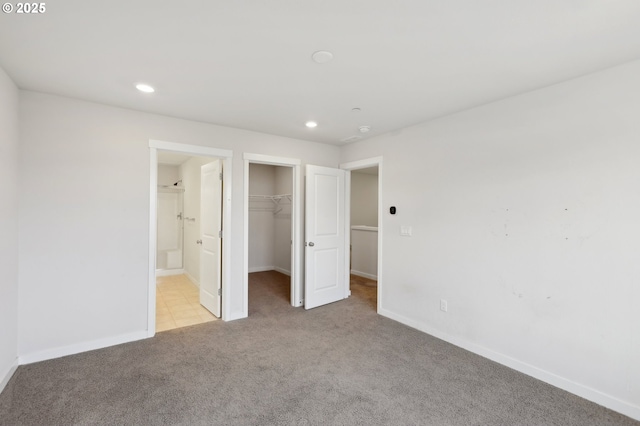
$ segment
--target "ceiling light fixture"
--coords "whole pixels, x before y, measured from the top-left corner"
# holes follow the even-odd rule
[[[305,124],[305,126],[309,128],[314,128],[318,126],[317,122],[313,121],[307,121]]]
[[[312,56],[313,61],[314,61],[319,64],[327,63],[333,59],[333,55],[332,53],[328,51],[324,51],[320,50],[313,53]]]
[[[138,90],[145,93],[152,93],[156,90],[153,87],[147,84],[141,83],[140,83],[135,86],[137,89]]]
[[[371,129],[371,127],[369,126],[361,126],[360,125],[359,130],[361,133],[366,133],[370,131]]]

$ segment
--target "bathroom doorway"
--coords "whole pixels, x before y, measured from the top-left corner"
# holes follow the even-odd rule
[[[158,141],[150,141],[150,233],[148,333],[152,337],[156,332],[214,320],[218,317],[225,319],[230,309],[222,296],[229,283],[230,247],[231,232],[229,222],[231,208],[230,189],[232,151]],[[223,179],[228,173],[229,181]],[[201,260],[204,255],[206,262]]]
[[[159,332],[215,320],[220,314],[219,304],[211,294],[217,295],[217,287],[215,282],[211,284],[216,290],[204,292],[203,286],[216,277],[203,277],[201,261],[204,248],[202,244],[204,220],[202,216],[202,207],[207,200],[201,199],[206,192],[203,186],[203,172],[212,164],[218,164],[219,160],[208,157],[186,155],[160,151],[158,157],[157,234],[156,269],[156,331]],[[219,217],[222,204],[220,194],[217,202],[213,201],[210,205],[217,206]],[[213,273],[219,275],[219,267],[215,267]],[[220,228],[218,224],[215,231],[216,237]],[[216,264],[209,257],[208,264]],[[215,181],[219,180],[216,172]]]

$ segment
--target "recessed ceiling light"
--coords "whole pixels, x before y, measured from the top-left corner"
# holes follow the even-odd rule
[[[318,126],[317,122],[313,121],[307,121],[305,124],[305,126],[309,128],[314,128]]]
[[[355,107],[353,109],[352,107],[352,112],[360,112],[361,110],[361,108]]]
[[[141,83],[140,84],[136,84],[136,88],[140,91],[146,93],[152,93],[156,90],[151,86],[147,84]]]
[[[360,126],[359,129],[361,133],[365,133],[370,131],[371,129],[371,127],[369,126]]]
[[[317,51],[312,54],[312,58],[315,62],[320,64],[329,62],[333,59],[333,55],[332,53],[328,51],[324,51],[320,50],[321,51]]]

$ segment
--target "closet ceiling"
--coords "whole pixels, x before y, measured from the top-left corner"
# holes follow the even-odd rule
[[[640,2],[636,0],[549,0],[527,1],[499,0],[417,0],[229,1],[112,1],[61,0],[45,3],[46,12],[39,14],[0,13],[0,65],[21,89],[50,93],[143,111],[308,140],[341,145],[346,140],[364,139],[485,103],[532,90],[640,58]],[[310,56],[319,49],[333,53],[333,60],[316,64]],[[141,81],[156,87],[155,94],[142,94],[133,87]],[[311,130],[303,123],[314,119],[319,125]],[[371,126],[367,133],[360,133],[360,126]]]

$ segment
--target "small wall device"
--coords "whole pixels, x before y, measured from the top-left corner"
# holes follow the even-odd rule
[[[396,208],[395,206],[391,206],[390,209],[390,214],[395,215],[396,213]]]

